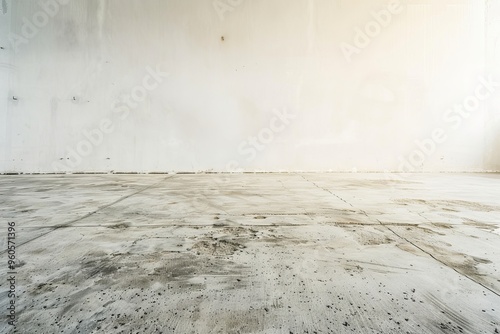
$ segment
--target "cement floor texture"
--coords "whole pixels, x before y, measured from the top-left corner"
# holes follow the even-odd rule
[[[498,333],[500,329],[500,174],[410,174],[394,180],[383,174],[289,174],[60,175],[0,176],[1,228],[0,307],[3,312],[0,333],[295,333]],[[8,268],[8,223],[15,223],[15,268]],[[16,327],[9,325],[7,316],[14,299]],[[17,297],[8,297],[13,288]]]

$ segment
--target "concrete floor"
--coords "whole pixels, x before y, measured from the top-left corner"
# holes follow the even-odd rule
[[[177,175],[88,175],[0,176],[2,228],[0,246],[6,250],[7,221],[15,221],[17,229],[17,333],[385,333],[499,333],[500,326],[500,174],[416,174],[397,180],[387,180],[384,174],[299,174]],[[1,279],[0,309],[5,311],[8,305],[6,281]],[[7,273],[7,254],[3,250],[0,271],[3,278]],[[14,332],[6,321],[1,321],[0,332]]]

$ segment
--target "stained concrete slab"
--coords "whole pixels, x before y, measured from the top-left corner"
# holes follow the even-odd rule
[[[7,221],[15,221],[17,230],[16,307],[18,322],[15,330],[4,319],[0,325],[0,332],[39,333],[499,333],[500,326],[500,174],[415,174],[399,176],[379,174],[310,174],[88,175],[0,176],[2,229],[0,247],[6,249]],[[9,302],[6,279],[1,279],[0,309],[6,310]],[[2,277],[7,276],[7,264],[0,267]],[[4,250],[1,255],[5,264],[8,256]]]

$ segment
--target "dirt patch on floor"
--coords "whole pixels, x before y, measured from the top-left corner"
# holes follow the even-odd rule
[[[118,266],[114,264],[111,258],[107,257],[103,257],[101,258],[93,259],[85,261],[81,265],[81,269],[85,274],[88,278],[93,278],[97,276],[107,276],[114,273],[118,271]]]
[[[368,225],[360,226],[350,224],[352,225],[339,225],[347,232],[352,234],[359,244],[367,246],[374,246],[390,244],[394,242],[393,233],[389,234],[386,228],[381,227],[378,225]]]
[[[445,223],[432,223],[432,225],[433,225],[440,228],[447,229],[452,229],[453,227],[453,225]]]
[[[49,292],[53,292],[57,287],[57,285],[53,285],[53,283],[41,283],[31,287],[30,291],[33,295],[37,296],[35,295],[43,294]]]
[[[409,244],[398,244],[397,247],[404,251],[412,253],[416,255],[424,255],[422,250],[435,259],[445,265],[470,278],[474,278],[475,281],[485,284],[489,284],[487,280],[485,280],[484,275],[477,266],[479,265],[492,263],[489,260],[476,257],[463,253],[454,251],[449,247],[443,247],[419,240],[417,243],[419,248]],[[450,246],[452,245],[447,245],[443,243],[443,246]]]
[[[435,323],[435,327],[440,329],[444,333],[462,333],[465,331],[470,333],[474,332],[474,327],[467,318],[466,318],[459,312],[457,312],[455,308],[442,302],[439,298],[427,292],[424,296],[427,302],[428,302],[435,307],[440,311],[442,315],[448,319],[448,321],[444,321],[442,320],[438,322],[434,321]]]
[[[365,187],[379,189],[386,189],[394,187],[399,188],[403,186],[407,186],[413,184],[417,184],[420,182],[407,181],[403,180],[387,179],[369,180],[363,179],[365,180],[351,180],[347,183],[342,183],[341,187],[342,186],[353,188],[363,188]]]
[[[240,250],[246,247],[238,243],[227,240],[219,240],[212,238],[207,239],[209,240],[204,240],[196,242],[191,249],[198,255],[203,255],[224,256],[231,255]]]
[[[115,224],[113,225],[107,226],[107,228],[114,229],[125,229],[131,226],[129,225],[131,224],[125,223],[117,223],[119,224]]]
[[[424,205],[430,207],[434,209],[440,209],[446,211],[458,212],[462,210],[483,211],[483,212],[500,211],[500,206],[487,205],[475,202],[466,201],[460,200],[434,200],[412,199],[400,199],[395,202],[406,205],[409,204],[417,204]]]
[[[496,224],[490,224],[474,221],[464,221],[463,224],[468,226],[477,227],[477,228],[489,231],[494,231],[500,227]]]

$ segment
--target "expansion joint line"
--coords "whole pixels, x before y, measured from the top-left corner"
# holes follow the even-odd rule
[[[445,262],[436,257],[431,253],[422,248],[415,243],[404,237],[400,235],[388,226],[382,223],[377,219],[378,223],[386,228],[398,237],[404,240],[410,244],[424,253],[428,255],[436,261],[447,267],[451,269],[460,275],[465,277],[466,278],[479,285],[496,295],[500,297],[499,293],[471,277],[459,271]]]
[[[450,269],[454,270],[458,274],[462,276],[479,285],[490,292],[499,297],[500,297],[500,293],[492,289],[487,286],[464,273],[463,273],[436,257],[432,254],[408,239],[402,236],[396,232],[388,226],[384,224],[377,219],[375,219],[378,223],[380,225],[384,227],[399,238],[405,241],[421,251],[429,256],[436,261]],[[348,204],[352,207],[354,207],[352,204],[346,201],[329,190],[319,186],[315,183],[306,179],[303,175],[300,175],[303,179],[313,184],[318,188],[328,192]],[[368,218],[372,218],[363,210],[358,210]],[[430,222],[427,218],[419,214],[423,218]]]
[[[66,223],[60,224],[53,227],[50,230],[24,242],[17,244],[17,248],[31,242],[57,230],[61,228],[65,228],[70,226],[93,215],[102,210],[112,206],[120,202],[133,196],[141,193],[157,186],[163,182],[168,179],[174,176],[172,175],[164,178],[160,181],[142,188],[137,191],[130,194],[122,197],[110,203],[98,208],[95,210],[81,217],[75,219]],[[7,248],[6,250],[0,251],[0,255],[1,255],[7,252]]]
[[[307,179],[301,174],[299,174],[304,180],[310,183],[311,183],[318,188],[327,192],[336,197],[350,206],[353,207],[353,205],[345,200],[328,189],[318,186],[316,183]]]
[[[427,221],[432,224],[432,221],[430,220],[421,213],[419,211],[417,214],[421,217],[423,218]],[[411,212],[413,211],[409,210],[407,210]]]

